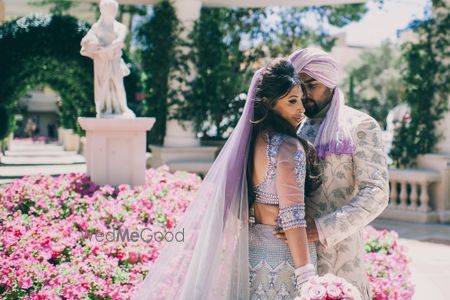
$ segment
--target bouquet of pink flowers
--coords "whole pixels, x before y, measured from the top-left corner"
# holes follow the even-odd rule
[[[321,277],[317,276],[311,277],[301,288],[300,296],[295,298],[295,300],[360,300],[361,296],[359,290],[344,279],[336,276],[329,273]]]

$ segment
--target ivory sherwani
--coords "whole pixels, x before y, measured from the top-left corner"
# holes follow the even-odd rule
[[[307,200],[307,216],[314,217],[321,242],[317,244],[318,266],[318,274],[322,275],[329,272],[348,280],[357,286],[361,291],[364,299],[371,299],[364,261],[364,251],[361,230],[384,210],[388,203],[389,192],[387,164],[386,156],[384,152],[380,127],[374,119],[366,114],[344,105],[343,115],[345,123],[351,131],[355,150],[353,155],[337,155],[331,154],[321,161],[323,168],[323,184],[316,196]],[[327,107],[314,118],[307,118],[298,131],[298,135],[314,143],[319,127],[329,107]]]

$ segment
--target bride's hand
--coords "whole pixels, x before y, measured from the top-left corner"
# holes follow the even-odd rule
[[[319,236],[316,225],[314,219],[310,218],[306,218],[307,226],[307,233],[308,241],[311,242],[319,241]]]
[[[310,263],[306,264],[306,265],[296,268],[294,272],[296,280],[296,287],[299,295],[301,295],[301,290],[303,285],[308,282],[309,279],[317,275],[317,273],[316,269],[314,265]]]
[[[285,240],[286,244],[287,242],[287,240],[286,235],[283,229],[278,227],[273,230],[273,233],[276,238]]]
[[[307,233],[308,241],[310,242],[314,242],[319,240],[319,237],[317,229],[314,220],[310,218],[306,218],[307,224]],[[283,229],[276,227],[278,228],[274,229],[273,233],[276,238],[283,239],[287,243],[286,235]]]

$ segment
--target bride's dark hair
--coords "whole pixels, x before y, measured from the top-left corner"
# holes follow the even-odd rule
[[[261,74],[262,78],[257,88],[254,106],[253,117],[253,122],[248,161],[247,168],[247,175],[249,202],[249,207],[252,206],[255,200],[255,195],[252,183],[254,157],[254,150],[256,139],[260,133],[266,131],[270,133],[281,133],[295,138],[299,140],[305,149],[306,157],[305,195],[310,196],[317,190],[321,183],[321,171],[318,162],[317,154],[313,145],[304,139],[297,136],[296,129],[289,122],[274,111],[274,107],[279,99],[285,96],[291,91],[293,87],[300,84],[300,80],[295,72],[294,66],[286,59],[279,58],[271,62],[268,66],[264,68]]]

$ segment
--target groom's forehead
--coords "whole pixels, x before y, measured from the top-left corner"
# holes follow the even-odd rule
[[[314,81],[318,81],[307,74],[302,72],[300,72],[299,75],[300,78],[303,83],[309,83]]]

